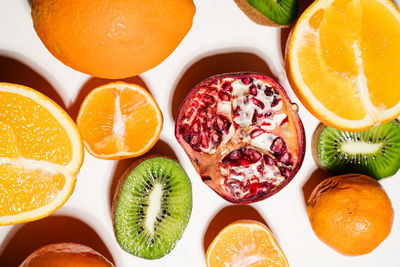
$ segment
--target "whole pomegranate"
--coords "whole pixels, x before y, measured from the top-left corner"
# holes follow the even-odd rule
[[[264,199],[274,194],[284,187],[295,175],[303,162],[305,145],[303,125],[297,113],[297,105],[291,103],[283,88],[271,78],[260,74],[250,73],[231,73],[211,77],[198,85],[189,93],[181,107],[177,117],[175,132],[176,138],[190,158],[193,165],[205,183],[226,200],[233,203],[250,203]]]

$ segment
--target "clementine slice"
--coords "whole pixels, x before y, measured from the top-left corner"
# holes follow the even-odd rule
[[[96,157],[106,159],[121,159],[139,156],[145,153],[152,148],[159,138],[163,123],[163,119],[162,114],[157,104],[151,95],[143,88],[138,85],[123,83],[125,82],[115,82],[98,87],[93,90],[84,100],[80,108],[77,121],[78,127],[83,139],[85,147],[89,153]]]
[[[209,247],[206,253],[206,261],[208,267],[263,267],[267,266],[272,267],[280,267],[289,266],[286,258],[269,229],[264,225],[256,221],[246,220],[241,220],[233,223],[224,228],[215,238]]]
[[[44,95],[34,90],[24,86],[5,83],[0,83],[0,218],[0,225],[14,224],[37,219],[44,217],[53,212],[64,204],[73,191],[76,179],[75,177],[79,170],[83,160],[83,148],[80,136],[76,125],[64,110]]]
[[[400,84],[400,28],[400,12],[390,0],[318,0],[311,5],[301,16],[293,30],[288,47],[287,62],[286,66],[289,80],[296,94],[309,111],[325,124],[338,129],[352,131],[361,131],[369,129],[375,124],[387,122],[394,119],[400,115],[400,91],[396,85]]]

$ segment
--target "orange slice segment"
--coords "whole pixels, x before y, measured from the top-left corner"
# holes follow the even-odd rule
[[[239,221],[231,224],[226,227],[218,234],[209,247],[206,253],[207,267],[243,267],[263,267],[267,266],[272,267],[282,267],[289,266],[286,258],[269,229],[264,225],[255,221],[245,220],[247,221]]]
[[[400,13],[390,0],[318,0],[311,5],[301,16],[293,30],[289,44],[286,65],[289,80],[296,94],[309,111],[325,124],[342,130],[355,131],[361,131],[370,128],[374,125],[392,120],[400,115],[400,91],[396,86],[400,81]]]
[[[64,204],[73,191],[77,174],[83,161],[83,148],[78,129],[67,113],[51,100],[37,91],[23,86],[5,83],[0,83],[0,134],[0,225],[14,224],[41,218],[48,215],[56,210]]]
[[[120,82],[115,82],[95,88],[86,98],[82,104],[78,116],[77,123],[83,139],[85,147],[93,156],[105,159],[119,159],[139,156],[145,153],[152,148],[158,139],[163,125],[163,120],[161,112],[157,104],[151,95],[143,88],[137,85]]]

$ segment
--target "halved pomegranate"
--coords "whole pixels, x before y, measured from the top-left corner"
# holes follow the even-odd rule
[[[223,198],[233,203],[250,203],[264,199],[274,194],[284,187],[295,175],[302,164],[305,146],[304,131],[302,123],[297,113],[297,105],[291,103],[284,89],[271,78],[263,75],[251,73],[232,73],[212,77],[202,82],[193,89],[186,98],[179,111],[176,122],[175,134],[177,139],[187,154],[203,181]]]

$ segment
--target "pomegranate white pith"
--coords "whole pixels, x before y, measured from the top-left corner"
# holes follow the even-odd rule
[[[204,182],[224,198],[233,203],[249,203],[263,199],[277,192],[292,179],[302,163],[304,152],[304,133],[302,124],[297,114],[297,107],[290,102],[282,87],[267,76],[245,73],[236,73],[212,77],[201,83],[188,95],[179,112],[176,124],[176,137],[190,158],[194,166],[201,176]]]

